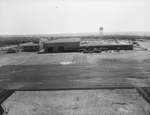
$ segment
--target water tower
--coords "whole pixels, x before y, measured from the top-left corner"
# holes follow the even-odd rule
[[[100,27],[99,30],[99,35],[102,36],[103,36],[103,27]]]

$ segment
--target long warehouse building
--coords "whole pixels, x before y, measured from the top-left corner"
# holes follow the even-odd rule
[[[133,50],[133,45],[128,43],[124,44],[119,43],[117,44],[112,43],[110,42],[111,43],[107,42],[109,43],[98,42],[88,43],[82,44],[80,40],[80,38],[61,38],[63,39],[58,39],[49,41],[45,41],[43,44],[43,50],[44,48],[45,52],[49,53],[62,52],[78,52],[80,50],[88,49],[90,51],[94,50],[94,48],[100,49],[103,50]]]
[[[107,50],[133,50],[133,45],[131,44],[98,44],[100,45],[96,44],[89,44],[91,45],[87,44],[82,44],[81,46],[80,44],[80,49],[87,49],[91,51],[95,49],[93,48],[101,49],[102,51]]]

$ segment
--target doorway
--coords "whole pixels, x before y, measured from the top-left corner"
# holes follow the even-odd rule
[[[53,52],[53,47],[48,47],[47,50],[49,52]]]
[[[58,52],[64,52],[64,48],[65,47],[62,46],[58,47]]]

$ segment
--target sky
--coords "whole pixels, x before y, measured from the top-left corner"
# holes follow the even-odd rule
[[[138,31],[150,31],[150,0],[0,0],[0,35],[28,34],[52,34],[75,33],[86,33],[99,32],[99,27],[103,27],[105,32],[115,32]]]

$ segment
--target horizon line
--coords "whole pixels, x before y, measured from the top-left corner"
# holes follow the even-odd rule
[[[67,36],[79,34],[80,35],[84,34],[85,35],[99,35],[99,32],[82,32],[80,33],[57,33],[47,34],[49,33],[45,34],[44,33],[38,34],[0,34],[0,36],[14,36],[25,35],[29,36],[28,35],[30,36],[31,35],[59,35],[57,36],[62,35],[69,35]],[[117,34],[121,33],[119,34],[124,33],[124,34],[127,33],[125,34],[129,33],[131,34],[132,33],[138,33],[136,32],[144,33],[142,32],[149,33],[150,35],[150,31],[118,31],[116,32],[104,32],[103,35],[113,34]]]

